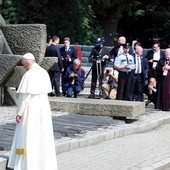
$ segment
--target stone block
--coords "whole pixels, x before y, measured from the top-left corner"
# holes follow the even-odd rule
[[[9,79],[6,85],[8,87],[18,87],[22,77],[25,74],[26,70],[21,66],[16,66],[13,70],[13,71],[10,78]],[[57,58],[51,57],[44,57],[42,62],[40,63],[40,67],[41,66],[46,70],[48,71],[54,64],[56,62],[58,62]]]
[[[52,110],[59,111],[66,111],[70,113],[74,113],[87,115],[106,116],[113,116],[130,118],[134,118],[141,114],[145,112],[145,103],[143,102],[120,101],[114,100],[106,100],[94,99],[78,98],[80,99],[74,98],[50,98],[50,102]]]
[[[9,46],[1,30],[0,31],[0,54],[13,54],[10,47]]]
[[[7,54],[0,54],[0,67],[1,65],[0,70],[0,84],[4,83],[4,81],[8,81],[7,80],[10,76],[10,75],[15,67],[20,61],[21,56],[17,55]]]
[[[6,23],[4,19],[0,13],[0,26],[3,25],[7,24]],[[0,3],[0,5],[1,5],[1,4]]]
[[[6,170],[7,159],[5,158],[0,158],[0,170]]]
[[[22,55],[28,52],[29,52],[33,53],[38,63],[42,61],[43,60],[46,47],[46,39],[47,35],[46,30],[46,25],[44,24],[19,24],[15,25],[6,25],[0,26],[1,29],[10,47],[14,54],[17,54]]]
[[[40,66],[44,68],[44,69],[48,71],[55,63],[58,63],[58,58],[56,57],[44,57],[42,63],[41,61]]]
[[[25,73],[27,71],[21,66],[16,66],[13,70],[13,71],[11,75],[11,76],[6,84],[7,87],[18,87],[22,77]]]

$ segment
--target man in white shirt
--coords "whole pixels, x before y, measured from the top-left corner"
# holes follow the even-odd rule
[[[156,67],[159,60],[165,57],[164,52],[160,50],[160,43],[158,42],[154,42],[152,46],[152,50],[148,51],[147,55],[146,56],[147,60],[148,59],[149,70],[148,75],[149,78],[153,77],[157,79],[157,74]]]

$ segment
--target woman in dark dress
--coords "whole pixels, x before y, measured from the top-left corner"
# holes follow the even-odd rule
[[[156,104],[156,109],[159,109],[165,111],[170,111],[170,48],[167,48],[165,51],[165,58],[161,59],[158,63],[157,67],[158,75],[158,96]]]

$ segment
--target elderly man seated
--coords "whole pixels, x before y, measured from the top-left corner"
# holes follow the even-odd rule
[[[79,59],[75,59],[73,62],[73,65],[69,66],[71,67],[68,67],[64,76],[64,86],[66,90],[67,94],[67,97],[72,97],[72,96],[74,92],[74,98],[76,98],[78,93],[80,93],[83,87],[84,82],[85,78],[85,73],[84,69],[81,68],[81,61]]]

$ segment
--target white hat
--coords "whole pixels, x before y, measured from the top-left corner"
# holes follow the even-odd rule
[[[25,54],[20,58],[30,60],[35,60],[35,58],[33,54],[31,53],[27,53]]]

